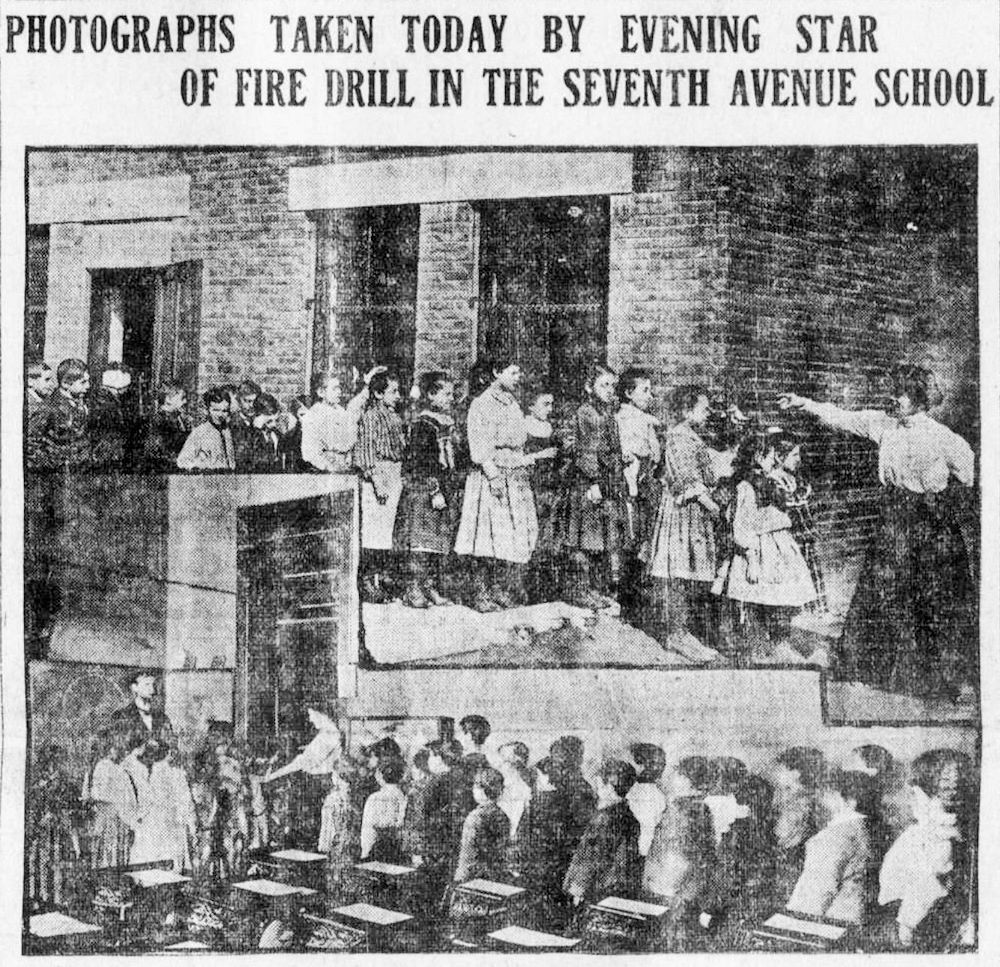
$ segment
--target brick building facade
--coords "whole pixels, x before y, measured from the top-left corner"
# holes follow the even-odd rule
[[[462,374],[495,340],[513,348],[529,371],[573,396],[585,357],[603,354],[616,367],[637,363],[654,368],[660,401],[672,384],[697,381],[773,420],[778,392],[787,389],[852,406],[877,404],[885,394],[884,374],[900,358],[931,359],[943,380],[940,416],[978,444],[975,152],[971,149],[649,149],[569,152],[385,151],[293,149],[42,151],[30,153],[26,348],[54,364],[68,355],[92,359],[129,345],[160,379],[173,375],[197,390],[250,376],[283,399],[306,390],[311,371],[331,361],[359,364],[386,358],[406,376],[436,366]],[[810,436],[809,458],[820,485],[820,515],[826,531],[856,549],[866,539],[875,483],[870,447],[800,425]],[[103,317],[113,335],[94,337]],[[145,293],[131,309],[127,291]]]

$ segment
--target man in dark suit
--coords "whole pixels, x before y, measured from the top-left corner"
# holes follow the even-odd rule
[[[158,737],[172,728],[170,722],[157,698],[157,674],[149,670],[138,670],[129,681],[132,702],[111,714],[111,721],[113,726],[124,730],[144,732],[151,737]]]

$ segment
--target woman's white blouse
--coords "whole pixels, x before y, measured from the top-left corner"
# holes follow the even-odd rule
[[[946,489],[951,475],[967,487],[974,482],[974,454],[968,443],[960,436],[922,412],[900,419],[878,410],[845,411],[831,404],[810,402],[805,409],[828,425],[871,440],[879,445],[879,478],[883,485],[902,488],[917,493],[938,493]]]

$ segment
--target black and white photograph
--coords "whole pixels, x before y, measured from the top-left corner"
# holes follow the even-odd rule
[[[26,750],[22,952],[110,955],[271,950],[400,953],[967,953],[977,950],[982,723],[980,657],[981,474],[979,152],[975,143],[718,147],[39,147],[26,150],[23,445]]]

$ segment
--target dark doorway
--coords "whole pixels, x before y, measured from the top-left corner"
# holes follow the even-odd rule
[[[201,262],[191,261],[158,268],[91,270],[91,322],[87,364],[96,383],[107,363],[120,362],[130,369],[133,377],[132,394],[136,397],[139,411],[146,412],[155,407],[155,389],[167,382],[181,383],[191,396],[196,393],[200,326]]]
[[[480,207],[480,287],[479,354],[510,353],[525,371],[530,384],[548,386],[565,409],[571,409],[581,398],[587,364],[606,357],[609,262],[609,200],[605,195],[489,202]]]
[[[385,365],[400,377],[404,390],[413,379],[416,332],[416,301],[419,246],[419,205],[408,205],[325,212],[318,215],[317,312],[322,326],[314,348],[314,368],[322,368],[330,357],[339,358],[363,372],[375,364]],[[336,279],[335,297],[330,294],[330,278]]]

